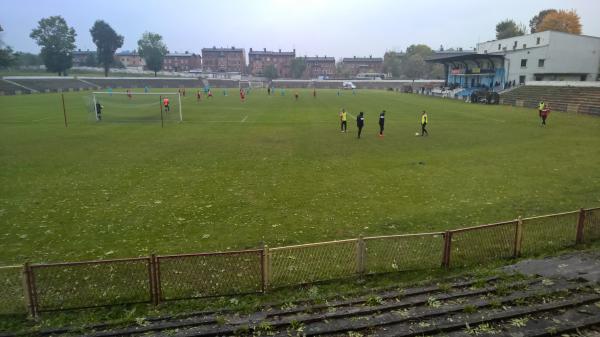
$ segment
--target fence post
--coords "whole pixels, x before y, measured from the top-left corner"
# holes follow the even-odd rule
[[[443,256],[442,263],[442,267],[448,269],[450,266],[451,245],[452,237],[452,231],[446,231],[443,236],[444,236]]]
[[[269,286],[269,276],[270,272],[269,263],[270,262],[269,255],[269,250],[268,245],[264,245],[263,248],[261,256],[261,260],[262,280],[262,292],[265,294]]]
[[[366,248],[364,240],[362,236],[362,235],[357,239],[356,248],[356,270],[357,274],[362,275],[364,274],[365,270],[365,262]]]
[[[23,283],[25,298],[26,303],[29,315],[33,318],[37,318],[37,309],[35,295],[35,285],[33,281],[31,268],[29,262],[26,262],[23,266]]]
[[[576,244],[580,244],[583,243],[584,237],[584,232],[585,214],[585,210],[582,208],[580,208],[579,216],[578,220],[576,238]]]
[[[150,289],[151,301],[154,306],[158,305],[159,299],[158,293],[157,274],[156,261],[156,257],[155,253],[150,255],[149,264],[149,273]]]
[[[522,218],[520,215],[517,220],[517,223],[515,229],[515,238],[514,247],[513,258],[517,258],[521,255],[522,239],[522,227],[523,223]]]

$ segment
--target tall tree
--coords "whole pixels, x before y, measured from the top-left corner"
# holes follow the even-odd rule
[[[269,64],[263,69],[263,73],[262,75],[270,80],[277,78],[279,75],[277,70],[273,64]]]
[[[4,44],[0,36],[0,68],[6,68],[14,64],[15,62],[15,56],[13,53],[12,49],[8,46],[4,47]],[[0,32],[4,31],[3,30],[2,26],[0,24]]]
[[[512,37],[516,36],[520,36],[525,34],[525,27],[522,25],[518,25],[512,20],[509,19],[502,21],[496,25],[496,39],[503,39]]]
[[[114,62],[114,55],[117,49],[122,47],[124,41],[124,37],[117,34],[109,24],[101,20],[97,20],[90,30],[93,41],[97,47],[97,59],[99,63],[103,65],[105,76],[107,78],[110,67]]]
[[[554,9],[547,9],[541,11],[530,20],[529,25],[531,33],[535,33],[538,32],[538,28],[541,23],[547,14],[558,12]]]
[[[16,61],[16,65],[19,66],[39,66],[45,64],[40,56],[41,55],[36,54],[21,52],[16,52],[15,55]]]
[[[394,79],[400,77],[401,72],[402,59],[402,54],[395,51],[388,51],[384,54],[383,67],[383,73],[391,74]]]
[[[162,40],[162,36],[158,34],[149,32],[145,32],[140,40],[138,40],[138,48],[140,56],[145,59],[146,67],[154,72],[156,78],[157,72],[162,69],[165,56],[168,52],[168,50],[166,46]]]
[[[35,40],[38,45],[41,46],[41,57],[43,58],[47,71],[56,72],[60,75],[66,75],[66,71],[72,67],[72,52],[75,48],[75,41],[76,33],[73,27],[69,27],[64,19],[60,16],[52,16],[50,17],[41,19],[38,23],[38,27],[32,30],[30,37]]]
[[[537,29],[538,32],[549,30],[558,31],[573,34],[581,34],[581,30],[582,26],[580,22],[580,18],[575,10],[559,10],[546,15],[538,26]]]
[[[306,63],[304,59],[299,57],[300,58],[294,58],[291,63],[291,70],[293,78],[301,78],[303,75],[306,68]]]

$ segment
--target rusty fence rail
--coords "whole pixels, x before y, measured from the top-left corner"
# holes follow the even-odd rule
[[[600,207],[535,217],[521,218],[509,221],[440,232],[369,237],[291,246],[228,252],[187,254],[77,262],[38,264],[0,267],[0,315],[37,315],[42,312],[137,303],[157,304],[175,300],[256,293],[263,293],[268,289],[352,277],[359,275],[468,266],[496,260],[528,256],[600,240]]]

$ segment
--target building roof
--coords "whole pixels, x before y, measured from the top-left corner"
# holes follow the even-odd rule
[[[139,56],[139,54],[137,52],[133,51],[122,51],[115,54],[117,56]]]
[[[96,53],[96,51],[92,51],[88,50],[85,51],[79,50],[75,51],[74,52],[73,50],[72,55],[87,55]]]
[[[307,62],[335,62],[335,58],[333,57],[326,57],[328,56],[318,57],[320,56],[310,57],[304,56],[303,59]]]
[[[231,48],[225,48],[219,47],[221,48],[217,48],[214,46],[211,48],[202,48],[202,53],[207,52],[244,52],[244,49],[242,48],[236,48],[232,46]]]
[[[291,52],[282,52],[281,50],[277,51],[269,51],[265,49],[261,50],[263,51],[254,50],[250,47],[249,55],[259,55],[278,56],[290,56],[295,57],[295,50]]]
[[[169,53],[165,56],[168,57],[189,57],[196,56],[196,57],[200,56],[199,54],[191,53]]]
[[[354,57],[350,58],[344,58],[343,57],[342,62],[346,63],[357,62],[383,62],[383,58],[374,57],[376,58],[370,57]]]

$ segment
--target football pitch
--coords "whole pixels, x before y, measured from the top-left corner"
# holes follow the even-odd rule
[[[0,265],[34,262],[51,262],[226,250],[285,245],[376,235],[428,232],[576,209],[600,206],[600,117],[553,112],[546,127],[541,127],[536,111],[522,108],[468,104],[459,101],[383,91],[344,92],[339,97],[336,90],[319,90],[315,99],[310,89],[299,90],[300,98],[295,102],[292,89],[268,97],[265,89],[253,89],[243,104],[236,89],[229,89],[226,97],[216,88],[214,98],[196,102],[195,91],[188,89],[183,101],[183,123],[167,121],[161,129],[158,101],[154,104],[137,103],[138,96],[118,106],[107,106],[102,113],[135,117],[127,122],[93,121],[86,105],[90,92],[65,92],[69,128],[64,127],[60,93],[0,97]],[[428,110],[430,136],[417,136],[421,110]],[[364,110],[366,121],[361,140],[357,140],[354,116]],[[348,133],[340,133],[338,113],[342,107],[349,111]],[[378,137],[378,114],[386,109],[385,138]]]

